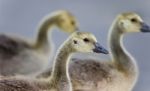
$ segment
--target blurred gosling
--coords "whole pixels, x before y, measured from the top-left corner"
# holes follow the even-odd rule
[[[53,13],[45,17],[40,24],[38,29],[38,33],[37,38],[35,42],[29,43],[29,41],[22,39],[18,37],[13,37],[9,35],[4,34],[0,34],[0,75],[9,76],[18,74],[25,75],[34,74],[43,70],[48,65],[50,56],[52,53],[53,48],[51,48],[53,43],[49,43],[48,36],[48,30],[52,30],[52,28],[56,26],[57,27],[62,31],[66,32],[71,33],[77,30],[78,28],[76,20],[74,16],[68,11],[64,10],[60,10],[60,11],[53,12]],[[49,41],[51,42],[51,40]]]

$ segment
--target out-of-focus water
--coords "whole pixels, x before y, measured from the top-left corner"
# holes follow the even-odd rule
[[[0,0],[0,32],[11,33],[16,33],[23,36],[28,37],[35,37],[36,30],[38,23],[43,17],[44,16],[56,10],[65,9],[70,10],[78,19],[79,20],[82,31],[88,31],[94,33],[102,45],[106,46],[107,44],[107,36],[109,28],[113,20],[117,14],[126,11],[134,11],[140,14],[147,23],[150,24],[150,4],[149,6],[150,1],[148,0],[87,0],[83,1],[79,0]],[[124,43],[126,47],[137,60],[140,70],[140,76],[135,88],[134,91],[149,91],[150,89],[150,70],[149,72],[150,66],[150,44],[149,40],[150,38],[150,34],[145,34],[138,33],[134,34],[130,34],[125,36]],[[53,32],[53,40],[56,46],[56,48],[65,40],[68,35],[64,33],[57,30]]]

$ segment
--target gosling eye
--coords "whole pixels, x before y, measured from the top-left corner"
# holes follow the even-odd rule
[[[77,41],[75,40],[73,40],[74,44],[77,44]]]
[[[138,22],[139,21],[135,18],[132,18],[130,21],[134,23]]]
[[[83,41],[87,43],[91,41],[87,38],[84,38]]]
[[[73,21],[71,21],[71,25],[75,25],[75,22]]]

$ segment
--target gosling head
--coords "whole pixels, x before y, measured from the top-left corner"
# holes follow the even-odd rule
[[[81,53],[85,52],[83,53],[87,52],[91,52],[94,53],[92,52],[99,53],[108,54],[108,51],[97,42],[96,38],[93,34],[86,32],[75,32],[70,36],[69,41],[69,45],[71,49],[72,47],[73,52],[81,52]]]
[[[71,12],[64,10],[60,10],[62,11],[57,11],[52,14],[54,17],[54,21],[55,23],[58,27],[59,28],[63,31],[66,32],[71,33],[78,30],[78,25],[76,20],[72,13],[69,13]]]
[[[132,12],[126,12],[124,13],[123,13],[119,15],[118,16],[116,21],[117,21],[118,28],[121,30],[123,30],[119,32],[150,32],[150,27],[145,23],[144,22],[141,17],[137,14]]]

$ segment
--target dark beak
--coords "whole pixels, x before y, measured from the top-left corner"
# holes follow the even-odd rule
[[[79,31],[79,29],[80,28],[76,27],[76,31]]]
[[[93,52],[98,53],[109,54],[109,52],[103,47],[98,43],[93,44],[95,45],[95,49],[93,49]]]
[[[150,26],[149,26],[145,23],[141,23],[141,27],[142,26],[140,30],[142,31],[140,32],[150,32]]]

